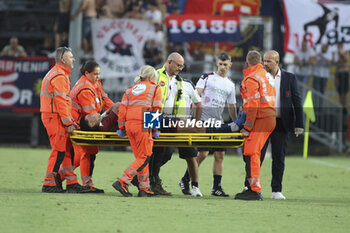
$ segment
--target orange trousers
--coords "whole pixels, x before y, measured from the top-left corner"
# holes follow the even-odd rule
[[[123,176],[119,180],[127,184],[129,184],[136,174],[139,182],[139,190],[146,190],[150,188],[149,179],[149,165],[150,157],[152,154],[153,143],[152,134],[150,130],[142,129],[142,125],[131,122],[126,122],[126,130],[134,155],[136,159],[133,162],[124,172]]]
[[[260,168],[261,164],[260,159],[260,152],[269,136],[275,128],[276,122],[276,117],[272,116],[266,118],[256,119],[254,126],[248,137],[245,141],[243,154],[245,163],[246,177],[249,183],[251,189],[256,192],[261,192],[260,173]]]
[[[52,150],[50,155],[48,161],[47,169],[43,185],[48,186],[56,186],[55,178],[60,167],[61,166],[65,168],[63,171],[65,177],[67,181],[67,185],[71,184],[78,183],[77,177],[73,171],[71,151],[72,145],[65,127],[64,127],[58,114],[56,113],[42,113],[41,117],[49,138]]]
[[[74,167],[76,168],[80,166],[80,170],[82,182],[84,186],[88,185],[94,187],[93,181],[92,180],[92,176],[94,167],[94,163],[96,156],[98,152],[98,147],[96,146],[83,146],[73,145],[74,151]]]

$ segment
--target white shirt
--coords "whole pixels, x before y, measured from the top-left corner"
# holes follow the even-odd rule
[[[281,107],[280,94],[281,76],[281,71],[279,68],[278,71],[275,77],[273,77],[273,75],[269,73],[266,75],[269,81],[269,82],[275,89],[276,96],[275,101],[276,116],[279,117],[281,117]]]
[[[204,89],[201,96],[203,109],[202,112],[201,120],[208,120],[209,118],[213,118],[217,120],[222,120],[222,114],[224,110],[226,101],[229,104],[236,104],[236,100],[235,85],[228,77],[222,77],[214,72],[208,75],[208,77],[204,79],[201,77],[197,83],[196,88],[200,88]]]
[[[317,57],[316,55],[316,63],[314,69],[314,76],[316,76],[320,78],[330,78],[330,65],[326,63],[326,61],[318,55]],[[332,56],[334,56],[330,53],[322,53],[323,57],[324,57],[328,60],[332,60]]]
[[[296,51],[295,56],[297,56],[300,62],[301,61],[309,61],[311,57],[315,57],[315,53],[313,49],[311,48],[306,48],[308,49],[304,52],[301,48]],[[295,67],[295,74],[300,75],[306,76],[310,76],[312,72],[312,67],[309,63],[308,65],[298,66]]]
[[[198,93],[197,90],[195,90],[192,83],[188,80],[184,80],[183,83],[183,92],[186,102],[186,115],[189,116],[193,116],[192,105],[192,103],[197,103],[201,102],[201,98]]]

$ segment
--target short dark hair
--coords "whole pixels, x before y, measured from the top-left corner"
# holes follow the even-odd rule
[[[231,57],[228,53],[224,52],[223,52],[219,54],[216,59],[219,60],[226,61],[227,60],[231,61]]]
[[[89,60],[85,62],[82,66],[80,70],[81,74],[84,75],[85,75],[85,71],[86,72],[90,73],[93,72],[96,67],[100,67],[100,66],[96,61],[92,60]]]

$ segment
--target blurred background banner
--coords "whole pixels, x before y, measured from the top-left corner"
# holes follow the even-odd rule
[[[94,57],[101,67],[101,77],[105,79],[123,77],[132,77],[137,75],[140,68],[145,64],[142,51],[143,51],[144,45],[148,37],[148,32],[153,30],[153,26],[147,21],[128,19],[101,19],[97,20],[93,20],[92,26],[93,38]]]
[[[261,0],[234,0],[236,1],[228,0],[206,0],[204,5],[202,0],[189,0],[191,1],[186,1],[185,12],[183,13],[187,14],[191,13],[200,14],[221,15],[225,16],[240,15],[260,15],[260,8],[262,5]],[[268,2],[274,2],[269,0]]]
[[[0,112],[39,112],[40,108],[40,93],[42,80],[51,67],[54,63],[53,59],[41,57],[30,57],[26,58],[0,58]]]
[[[344,43],[344,48],[349,49],[350,47],[350,5],[346,4],[330,2],[324,3],[320,3],[320,1],[308,0],[284,0],[283,4],[285,20],[285,41],[284,48],[285,52],[289,52],[294,53],[296,49],[300,47],[304,35],[312,48],[319,44],[324,44],[335,45],[338,43]],[[336,50],[334,45],[330,50]]]
[[[174,14],[168,16],[165,20],[166,25],[168,30],[168,40],[172,42],[189,42],[193,41],[212,42],[235,42],[241,40],[240,26],[239,17],[229,17],[215,16],[200,14],[186,14],[184,15]]]

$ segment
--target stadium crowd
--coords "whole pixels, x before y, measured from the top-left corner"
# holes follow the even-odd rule
[[[95,187],[91,179],[97,149],[92,150],[82,147],[74,147],[77,161],[72,165],[71,146],[68,139],[73,130],[81,128],[82,120],[90,121],[88,115],[92,113],[100,113],[103,107],[110,116],[122,118],[112,107],[114,103],[106,97],[99,79],[100,67],[94,63],[90,69],[86,63],[82,65],[82,76],[74,88],[78,89],[83,85],[92,90],[84,97],[87,102],[78,104],[75,92],[70,90],[69,75],[74,63],[74,56],[68,46],[69,23],[81,13],[83,18],[82,29],[82,57],[89,58],[93,57],[93,50],[91,40],[91,19],[96,18],[102,19],[121,18],[147,20],[154,26],[154,31],[149,34],[143,50],[143,56],[147,65],[154,67],[164,66],[158,70],[160,77],[165,79],[157,83],[154,73],[143,78],[142,70],[134,87],[139,89],[138,83],[143,83],[148,93],[153,89],[161,88],[161,98],[152,99],[151,109],[162,109],[168,100],[174,102],[166,106],[171,109],[169,116],[179,105],[187,103],[180,103],[184,81],[179,74],[185,67],[186,52],[182,43],[168,43],[164,42],[163,20],[166,14],[182,13],[181,1],[139,0],[82,0],[79,8],[74,12],[70,12],[72,2],[68,0],[59,0],[59,16],[54,26],[55,38],[47,37],[42,44],[26,50],[20,43],[17,37],[11,37],[8,44],[3,48],[0,55],[11,57],[42,56],[55,57],[56,64],[44,79],[41,94],[42,101],[41,105],[42,119],[49,135],[52,149],[43,186],[42,192],[62,192],[61,182],[66,179],[68,192],[84,193],[88,192],[103,193],[101,189]],[[279,102],[276,107],[273,91],[276,87],[277,95],[283,95],[275,84],[275,79],[283,79],[284,71],[279,69],[279,54],[275,51],[269,51],[267,58],[262,60],[260,52],[254,51],[248,53],[246,59],[247,66],[241,88],[242,97],[247,116],[242,133],[248,139],[243,154],[246,170],[245,189],[236,195],[236,199],[251,200],[261,200],[260,167],[263,159],[260,154],[268,140],[275,141],[283,133],[281,147],[275,147],[275,151],[282,154],[281,160],[272,165],[283,170],[272,174],[279,177],[279,181],[274,180],[272,198],[285,199],[281,192],[285,150],[290,130],[294,130],[295,135],[302,135],[303,125],[300,121],[301,100],[305,97],[305,93],[298,94],[295,78],[291,74],[289,97],[294,98],[291,106],[298,108],[299,125],[292,129],[284,129],[283,113],[276,113],[275,108],[283,108],[283,102]],[[328,44],[319,44],[312,49],[306,38],[294,57],[294,72],[298,81],[307,85],[312,76],[312,87],[321,94],[325,93],[326,86],[332,72],[335,76],[335,86],[346,117],[348,104],[350,53],[344,50],[342,42],[337,45],[337,51],[331,53],[327,52]],[[168,156],[155,171],[152,163],[148,172],[148,163],[152,161],[150,149],[147,145],[148,138],[160,136],[153,132],[146,134],[135,128],[126,115],[123,123],[119,121],[119,131],[118,136],[127,135],[134,140],[132,146],[136,159],[124,172],[123,176],[114,183],[113,187],[124,196],[131,196],[127,188],[135,176],[139,179],[135,183],[140,189],[139,196],[172,195],[163,188],[159,175],[160,167],[168,161],[173,151],[162,151],[158,153]],[[214,97],[203,90],[212,84],[214,89],[219,87],[208,82],[208,77],[215,79],[226,78],[227,83],[220,87],[225,96],[217,101],[215,107],[222,109],[226,103],[229,105],[231,121],[236,120],[236,101],[235,85],[227,78],[232,65],[230,55],[223,53],[214,59],[218,69],[214,72],[203,76],[197,81],[196,92],[200,97],[191,97],[192,104],[196,98],[206,101]],[[195,163],[192,158],[184,156],[188,164],[188,168],[179,185],[183,193],[195,196],[202,196],[198,186],[198,167],[208,154],[209,147]],[[213,188],[210,195],[227,197],[221,186],[224,152],[216,150],[213,168]],[[129,104],[131,91],[139,102],[138,95],[128,89],[121,103],[124,114]],[[80,165],[83,185],[79,185],[73,169]],[[203,60],[204,54],[193,49],[191,60]],[[264,106],[263,110],[258,110],[255,117],[249,110],[258,106]],[[315,101],[316,107],[323,107],[322,99]],[[71,116],[72,108],[79,112],[79,117]],[[171,54],[164,60],[163,53],[177,51]],[[268,66],[268,62],[274,63],[274,69]],[[272,81],[268,78],[267,71],[273,76]],[[52,106],[52,100],[57,101],[57,106]],[[147,74],[156,70],[149,68]],[[201,72],[202,68],[198,68],[198,77]],[[139,144],[145,145],[140,150]],[[133,123],[140,120],[131,119]],[[203,116],[208,113],[203,110]],[[221,115],[215,119],[221,120]],[[150,174],[151,182],[147,179]],[[207,120],[205,116],[200,120]],[[138,134],[142,140],[138,141]],[[55,108],[54,114],[50,111]],[[59,131],[53,130],[59,127]],[[191,192],[189,187],[191,181]]]

